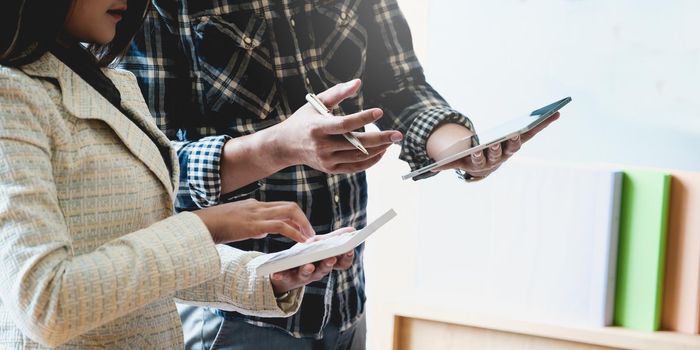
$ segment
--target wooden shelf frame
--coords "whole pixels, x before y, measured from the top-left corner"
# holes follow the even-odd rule
[[[395,318],[394,338],[396,343],[398,337],[401,318],[425,320],[456,325],[502,332],[545,338],[612,348],[642,350],[700,350],[700,336],[663,331],[655,332],[646,332],[616,327],[594,328],[580,328],[566,327],[505,319],[471,312],[452,306],[442,305],[412,298],[398,300],[390,305]]]

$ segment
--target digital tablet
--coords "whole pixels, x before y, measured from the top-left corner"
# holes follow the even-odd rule
[[[515,136],[530,131],[553,115],[560,109],[571,101],[571,97],[567,97],[556,102],[531,112],[530,115],[517,118],[503,124],[499,126],[477,134],[479,141],[479,145],[471,146],[471,137],[456,143],[440,153],[437,157],[437,161],[424,167],[402,176],[403,180],[410,179],[457,160],[489,147],[507,140]]]

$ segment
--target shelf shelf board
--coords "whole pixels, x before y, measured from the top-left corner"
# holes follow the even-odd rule
[[[647,332],[616,327],[592,328],[580,328],[543,324],[524,321],[506,319],[472,312],[456,306],[437,302],[425,302],[426,297],[416,298],[401,298],[394,301],[390,306],[394,316],[454,324],[462,326],[562,340],[573,342],[625,349],[652,350],[666,349],[671,350],[700,350],[700,336],[663,331],[655,332]]]

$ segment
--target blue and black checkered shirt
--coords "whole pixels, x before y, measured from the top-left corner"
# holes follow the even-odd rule
[[[381,107],[385,113],[378,123],[379,128],[400,130],[404,135],[401,156],[413,169],[429,164],[425,144],[431,132],[439,123],[452,122],[472,127],[468,119],[452,109],[426,81],[413,49],[409,28],[395,0],[196,0],[155,0],[142,30],[121,65],[135,74],[158,125],[170,137],[178,151],[182,175],[177,204],[180,210],[220,204],[221,192],[219,169],[222,146],[228,139],[250,134],[283,121],[305,103],[305,92],[321,92],[338,83],[357,78],[364,80],[361,93],[343,102],[335,114],[350,114],[369,107]],[[323,234],[344,226],[363,227],[366,223],[367,187],[365,173],[331,175],[300,165],[285,169],[265,179],[255,196],[260,201],[292,201],[298,203],[318,233]],[[300,311],[292,317],[281,319],[265,319],[224,312],[225,317],[241,318],[253,324],[280,328],[297,337],[320,337],[326,324],[331,321],[343,330],[352,326],[364,312],[365,292],[361,245],[357,248],[354,265],[346,271],[334,271],[326,278],[307,287]],[[279,235],[234,244],[240,249],[273,252],[290,247],[294,242]]]

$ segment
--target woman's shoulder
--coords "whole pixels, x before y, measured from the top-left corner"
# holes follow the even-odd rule
[[[10,113],[15,112],[19,113],[23,111],[31,110],[36,115],[47,115],[52,109],[54,102],[50,96],[46,86],[42,83],[41,79],[28,74],[21,69],[10,67],[0,66],[0,103],[4,111]]]
[[[41,87],[41,83],[33,77],[29,75],[19,68],[0,65],[0,83],[3,88],[15,86],[19,87],[32,88],[32,87],[37,88]]]
[[[43,105],[51,102],[44,85],[41,79],[25,72],[22,68],[4,66],[0,65],[0,98],[3,104],[30,104]]]
[[[46,91],[46,89],[38,79],[25,73],[21,69],[3,66],[0,66],[0,103],[8,113],[29,109],[36,111],[43,110],[51,101]]]
[[[0,123],[3,127],[0,133],[0,138],[20,131],[37,137],[55,129],[55,103],[51,98],[46,86],[42,83],[41,79],[28,74],[19,68],[0,66]]]

